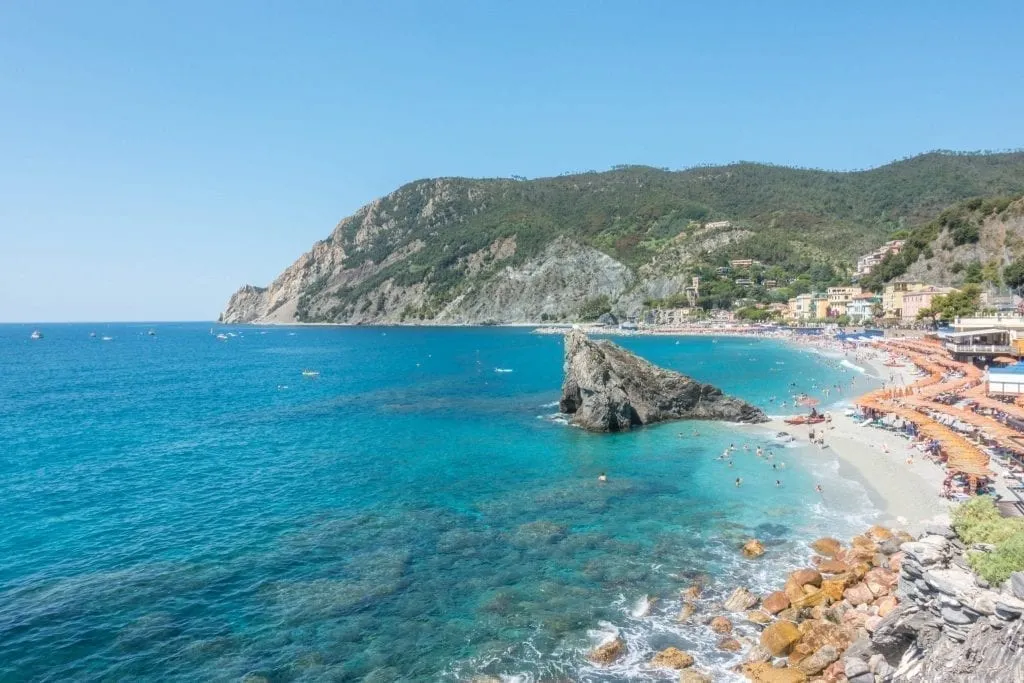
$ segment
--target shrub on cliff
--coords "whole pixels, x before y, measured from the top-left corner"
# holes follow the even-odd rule
[[[965,544],[983,543],[996,545],[992,552],[968,552],[968,560],[972,568],[991,584],[998,585],[1007,579],[1012,572],[1024,570],[1024,518],[1003,518],[989,496],[978,496],[955,508],[951,515],[954,530]]]
[[[1024,531],[1019,531],[996,545],[995,551],[989,552],[977,552],[969,553],[968,561],[972,568],[992,585],[999,585],[1008,579],[1013,572],[1024,570]]]
[[[952,524],[955,531],[965,544],[984,543],[999,544],[1019,532],[1024,532],[1024,518],[1003,518],[994,504],[993,499],[987,496],[977,496],[954,509],[952,513]]]

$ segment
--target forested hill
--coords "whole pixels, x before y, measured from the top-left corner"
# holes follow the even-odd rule
[[[935,152],[858,172],[835,172],[743,163],[674,172],[638,166],[533,180],[441,178],[410,183],[341,221],[327,239],[318,243],[267,288],[246,286],[236,293],[224,314],[225,321],[323,321],[376,323],[420,320],[446,322],[573,320],[598,305],[622,312],[637,312],[646,302],[678,300],[691,275],[707,276],[733,258],[751,258],[764,262],[751,285],[708,285],[704,305],[717,305],[737,296],[780,298],[792,293],[783,287],[771,294],[760,284],[766,279],[793,283],[796,288],[841,280],[857,256],[898,232],[931,220],[951,203],[973,196],[1024,193],[1024,153],[962,154]]]

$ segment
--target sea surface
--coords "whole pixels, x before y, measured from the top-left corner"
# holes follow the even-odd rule
[[[593,435],[569,426],[556,415],[562,367],[561,338],[515,329],[217,327],[167,324],[42,325],[43,340],[30,341],[31,326],[0,325],[0,681],[469,681],[483,675],[506,681],[669,681],[676,677],[645,664],[656,651],[673,644],[694,654],[700,667],[724,674],[738,656],[717,650],[717,637],[699,621],[738,584],[763,589],[809,556],[806,541],[819,535],[857,532],[875,512],[860,484],[841,480],[830,452],[787,447],[765,428],[716,423],[672,423],[617,435]],[[865,390],[873,381],[846,362],[766,339],[629,337],[615,340],[656,363],[688,374],[780,414],[791,394],[832,388],[831,401]],[[628,640],[627,658],[607,669],[588,664],[588,649],[615,633]],[[705,583],[697,619],[679,624],[680,591],[696,581]],[[768,553],[756,561],[742,559],[738,547],[751,536],[763,539]],[[730,460],[715,459],[732,443],[737,447]],[[739,637],[753,634],[737,619]],[[773,458],[755,456],[758,444]]]

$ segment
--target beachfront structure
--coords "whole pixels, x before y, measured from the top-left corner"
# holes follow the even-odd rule
[[[891,240],[881,247],[859,258],[855,275],[861,277],[868,275],[889,253],[898,254],[902,249],[904,244],[904,240]]]
[[[886,318],[902,318],[903,299],[906,293],[920,291],[930,286],[920,282],[893,282],[885,286],[882,303],[884,314]]]
[[[856,296],[862,294],[862,287],[830,287],[826,290],[826,294],[828,301],[828,311],[829,317],[836,317],[846,315],[849,302]]]
[[[997,328],[985,328],[965,331],[958,331],[946,336],[944,346],[956,360],[971,362],[976,359],[985,360],[997,356],[1005,356],[1015,352],[1010,330]]]
[[[986,374],[986,388],[988,395],[1019,396],[1024,394],[1024,364],[1019,363],[1004,367],[990,368]]]
[[[846,307],[846,315],[850,318],[852,322],[860,323],[864,323],[874,318],[876,306],[881,306],[882,298],[880,295],[871,293],[863,293],[854,296],[849,302]]]
[[[904,322],[912,322],[917,320],[920,312],[930,308],[935,297],[948,294],[958,290],[950,287],[928,287],[917,291],[909,292],[905,292],[902,298],[901,317]]]

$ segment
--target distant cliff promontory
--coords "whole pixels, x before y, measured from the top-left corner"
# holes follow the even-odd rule
[[[637,166],[533,180],[441,178],[413,182],[361,208],[266,287],[244,286],[233,295],[222,315],[223,322],[456,323],[564,321],[591,319],[607,311],[632,315],[648,304],[681,305],[694,275],[702,280],[698,298],[708,306],[726,306],[740,298],[764,299],[772,286],[781,301],[794,281],[817,287],[843,277],[856,257],[898,232],[928,222],[953,202],[974,196],[1024,192],[1024,153],[960,154],[936,152],[859,172],[833,172],[744,163],[674,172]],[[747,262],[747,271],[724,274],[732,259]]]

